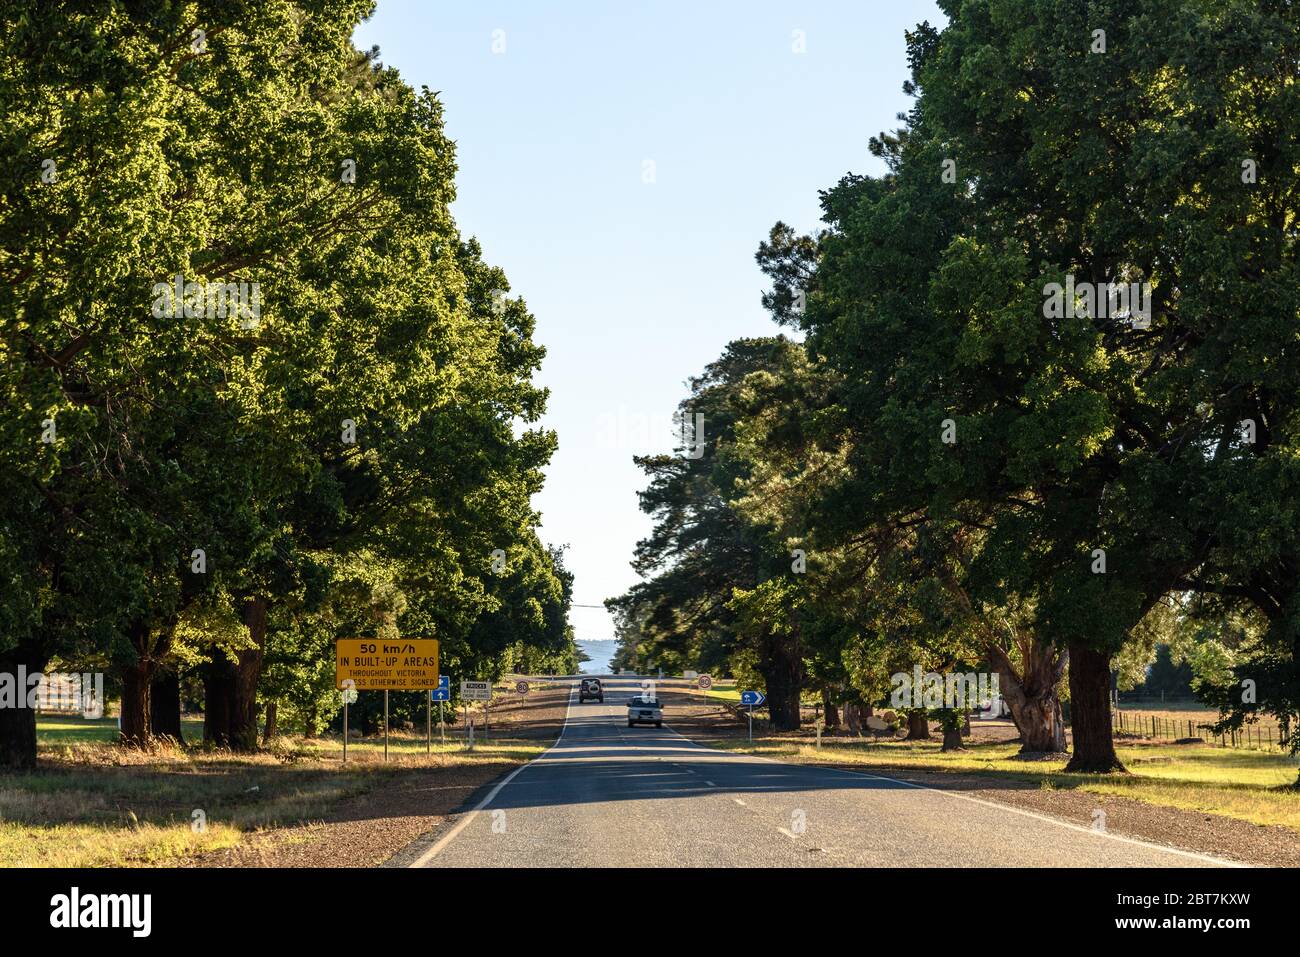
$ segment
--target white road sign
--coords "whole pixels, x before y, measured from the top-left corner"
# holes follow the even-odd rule
[[[474,681],[462,680],[460,687],[461,700],[490,701],[492,696],[492,686],[490,681]]]

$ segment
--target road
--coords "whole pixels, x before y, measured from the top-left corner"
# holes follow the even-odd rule
[[[411,866],[558,866],[870,867],[955,866],[1205,867],[1228,864],[1205,856],[1111,835],[953,792],[925,788],[872,775],[776,762],[702,747],[670,728],[626,727],[626,701],[641,690],[639,679],[605,678],[605,702],[579,704],[572,694],[564,731],[554,747],[498,784],[477,806],[431,837]]]

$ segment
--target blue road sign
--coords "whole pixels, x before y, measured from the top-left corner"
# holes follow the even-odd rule
[[[752,707],[756,707],[762,704],[766,699],[763,693],[755,691],[744,691],[741,695],[740,700],[742,705]]]
[[[445,701],[450,701],[450,691],[449,676],[443,675],[440,679],[438,688],[430,691],[430,700],[434,702]]]

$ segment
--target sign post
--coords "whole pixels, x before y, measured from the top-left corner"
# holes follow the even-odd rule
[[[702,674],[698,676],[696,683],[699,690],[706,694],[702,695],[707,698],[707,693],[712,687],[713,680],[711,674]]]
[[[404,639],[396,640],[364,639],[338,639],[336,643],[336,688],[350,690],[384,690],[384,760],[388,761],[389,739],[389,690],[417,690],[438,684],[438,656],[439,644],[436,639]],[[345,696],[344,753],[346,759],[347,725],[347,695]]]
[[[466,702],[465,710],[468,733],[468,750],[473,750],[474,734],[474,728],[468,714],[468,702],[472,700],[485,702],[485,722],[486,720],[486,702],[490,701],[492,693],[492,685],[490,681],[481,681],[461,680],[461,695],[462,701]]]
[[[449,677],[444,675],[439,678],[438,687],[429,694],[430,702],[437,701],[439,705],[439,717],[440,741],[445,742],[445,729],[443,717],[443,703],[449,700],[450,696]]]
[[[349,679],[343,682],[342,696],[344,709],[343,716],[343,762],[346,763],[347,759],[347,748],[349,735],[348,716],[348,707],[350,703],[356,700],[357,692],[352,686],[352,681]]]
[[[741,703],[748,706],[749,741],[752,743],[752,730],[753,708],[765,702],[765,694],[755,691],[744,691],[741,695]]]

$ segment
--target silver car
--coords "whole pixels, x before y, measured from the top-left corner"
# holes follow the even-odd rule
[[[653,723],[656,728],[662,727],[663,717],[663,710],[660,701],[656,698],[640,694],[633,696],[628,703],[628,728],[640,723]]]

